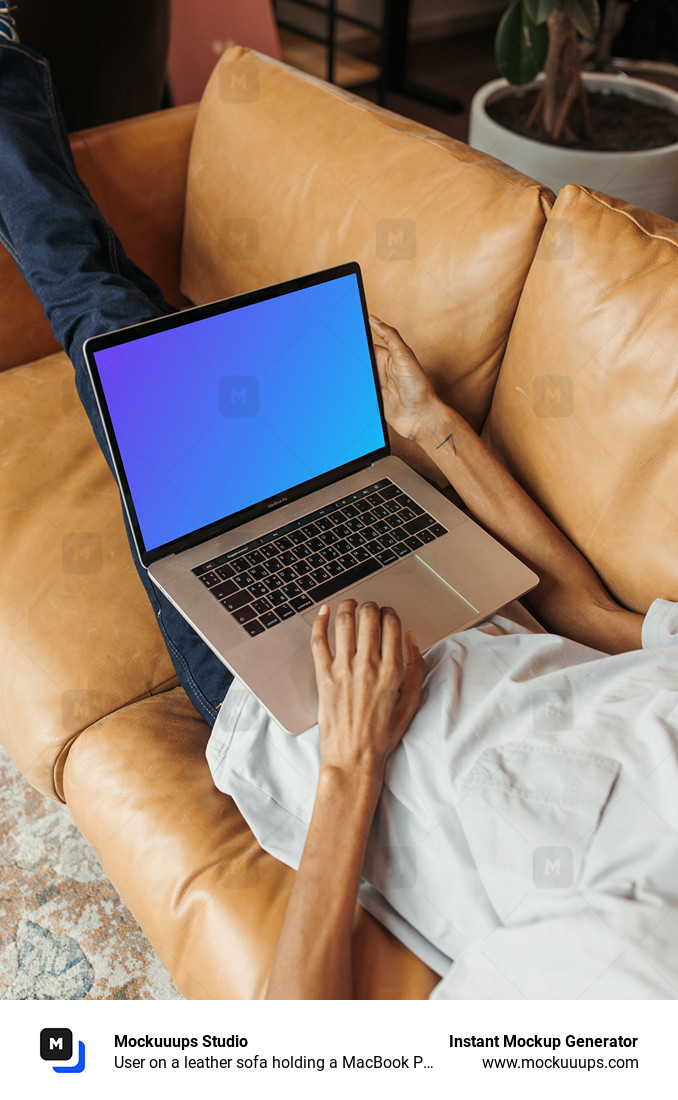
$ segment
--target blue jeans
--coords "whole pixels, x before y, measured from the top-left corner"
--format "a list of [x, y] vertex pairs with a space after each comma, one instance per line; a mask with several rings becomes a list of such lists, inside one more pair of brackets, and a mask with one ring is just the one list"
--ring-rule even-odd
[[[40, 301], [54, 333], [74, 364], [78, 392], [106, 461], [113, 466], [81, 349], [86, 338], [175, 311], [152, 280], [128, 259], [120, 243], [77, 175], [61, 113], [55, 96], [48, 65], [40, 55], [19, 44], [0, 42], [0, 241], [15, 260], [27, 282]], [[123, 509], [131, 551], [180, 681], [197, 710], [211, 727], [233, 676], [153, 584], [139, 561]]]

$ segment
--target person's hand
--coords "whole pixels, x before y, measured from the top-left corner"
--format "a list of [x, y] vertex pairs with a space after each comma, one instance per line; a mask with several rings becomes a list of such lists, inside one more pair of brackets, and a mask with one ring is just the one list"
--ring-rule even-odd
[[424, 425], [441, 404], [430, 382], [410, 347], [404, 341], [396, 329], [370, 315], [371, 328], [386, 346], [375, 345], [375, 350], [386, 418], [389, 424], [404, 438], [416, 440]]
[[418, 706], [424, 674], [424, 662], [410, 630], [405, 636], [405, 655], [400, 619], [391, 607], [380, 608], [374, 603], [362, 604], [356, 618], [357, 601], [347, 598], [338, 605], [335, 623], [335, 656], [331, 652], [328, 640], [329, 608], [324, 604], [313, 624], [312, 649], [319, 695], [319, 723], [322, 764], [352, 771], [365, 765], [373, 774], [381, 777], [386, 760], [401, 739]]

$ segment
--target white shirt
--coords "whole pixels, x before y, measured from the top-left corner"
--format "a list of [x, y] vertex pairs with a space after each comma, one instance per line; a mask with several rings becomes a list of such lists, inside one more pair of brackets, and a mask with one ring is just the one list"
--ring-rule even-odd
[[[509, 605], [477, 627], [448, 637], [429, 651], [422, 701], [408, 731], [387, 764], [385, 784], [369, 840], [359, 901], [444, 978], [431, 996], [457, 998], [673, 998], [678, 996], [678, 604], [656, 599], [643, 622], [643, 649], [612, 657], [545, 632], [518, 602]], [[206, 752], [217, 787], [232, 796], [264, 849], [294, 868], [299, 864], [313, 804], [320, 758], [317, 727], [296, 738], [286, 735], [242, 685], [235, 682], [222, 706]]]

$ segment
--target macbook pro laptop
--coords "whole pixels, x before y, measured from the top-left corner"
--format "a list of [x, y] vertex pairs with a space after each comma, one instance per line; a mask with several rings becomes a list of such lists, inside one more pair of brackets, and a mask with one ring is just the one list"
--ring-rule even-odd
[[360, 270], [356, 263], [337, 267], [86, 340], [85, 354], [139, 557], [149, 576], [229, 669], [240, 678], [288, 733], [302, 732], [317, 720], [317, 695], [309, 641], [311, 625], [322, 602], [333, 608], [346, 596], [394, 606], [406, 628], [412, 628], [422, 652], [448, 634], [476, 623], [538, 583], [536, 575], [390, 451]]

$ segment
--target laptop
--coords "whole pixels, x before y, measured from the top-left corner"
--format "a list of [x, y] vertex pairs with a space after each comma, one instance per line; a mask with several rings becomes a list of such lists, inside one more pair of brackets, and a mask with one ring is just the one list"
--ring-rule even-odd
[[228, 668], [245, 683], [286, 731], [296, 735], [317, 720], [317, 693], [309, 642], [311, 625], [322, 602], [334, 608], [345, 597], [396, 607], [405, 628], [412, 628], [422, 652], [450, 633], [473, 625], [536, 585], [538, 577], [406, 464], [391, 454], [359, 264], [350, 263], [86, 340], [84, 351], [139, 558], [152, 580]]

